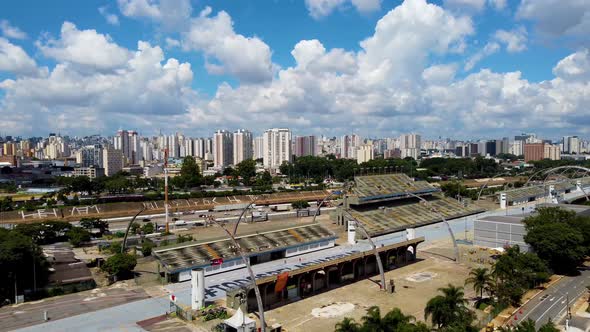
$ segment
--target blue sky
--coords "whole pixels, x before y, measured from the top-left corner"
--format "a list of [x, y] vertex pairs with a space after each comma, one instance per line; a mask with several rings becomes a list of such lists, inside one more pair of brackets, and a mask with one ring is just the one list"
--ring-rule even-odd
[[148, 136], [158, 131], [180, 131], [190, 135], [210, 135], [214, 130], [246, 128], [258, 133], [268, 127], [286, 126], [301, 134], [337, 135], [353, 132], [368, 136], [392, 136], [411, 131], [430, 137], [495, 137], [533, 131], [552, 139], [569, 133], [587, 136], [590, 65], [587, 32], [590, 27], [590, 3], [582, 0], [444, 0], [440, 1], [328, 0], [191, 1], [187, 0], [49, 1], [0, 2], [0, 117], [0, 131], [15, 135], [46, 135], [45, 131], [60, 131], [76, 135], [112, 132], [120, 128], [136, 129]]

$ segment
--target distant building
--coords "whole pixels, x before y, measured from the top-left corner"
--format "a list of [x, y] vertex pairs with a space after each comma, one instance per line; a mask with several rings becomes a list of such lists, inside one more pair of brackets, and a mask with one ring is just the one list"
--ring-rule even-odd
[[296, 157], [307, 156], [316, 156], [316, 136], [298, 136], [295, 140], [295, 149], [294, 153]]
[[357, 148], [362, 144], [362, 138], [358, 135], [354, 134], [352, 135], [345, 135], [341, 137], [340, 142], [340, 158], [355, 159], [356, 155]]
[[421, 136], [416, 134], [409, 134], [405, 135], [400, 135], [400, 142], [401, 158], [410, 157], [417, 160], [420, 154], [421, 144]]
[[15, 155], [3, 155], [1, 156], [0, 157], [0, 164], [4, 165], [5, 164], [10, 164], [10, 166], [16, 167], [17, 165], [17, 160]]
[[546, 159], [555, 160], [559, 160], [561, 159], [561, 155], [560, 146], [558, 145], [544, 144], [544, 158]]
[[264, 155], [264, 138], [261, 136], [255, 138], [253, 143], [254, 159], [262, 159]]
[[553, 145], [545, 143], [529, 143], [524, 145], [524, 152], [525, 162], [542, 160], [544, 159], [559, 160], [561, 159], [560, 148], [558, 145]]
[[265, 131], [263, 135], [263, 164], [266, 169], [278, 169], [283, 162], [290, 162], [292, 157], [291, 144], [291, 133], [289, 129], [283, 128], [273, 128]]
[[578, 137], [576, 136], [565, 136], [563, 137], [562, 146], [562, 150], [564, 153], [571, 154], [579, 154], [580, 152], [580, 141]]
[[105, 171], [104, 168], [94, 167], [95, 166], [92, 166], [88, 167], [75, 167], [73, 172], [73, 176], [85, 176], [91, 179], [94, 179], [105, 175]]
[[233, 138], [231, 133], [225, 130], [217, 130], [214, 135], [213, 142], [213, 155], [214, 167], [218, 169], [224, 168], [230, 165], [233, 161]]
[[103, 167], [102, 154], [102, 147], [97, 144], [95, 145], [91, 145], [85, 146], [79, 149], [76, 153], [76, 163], [82, 167]]
[[364, 144], [360, 146], [359, 146], [356, 153], [357, 157], [357, 163], [360, 164], [364, 162], [368, 162], [374, 158], [374, 154], [373, 145], [371, 144]]
[[241, 162], [253, 158], [253, 142], [252, 133], [246, 130], [240, 129], [233, 133], [233, 164], [236, 165]]
[[106, 176], [111, 176], [122, 170], [124, 166], [124, 160], [123, 151], [109, 147], [104, 149], [103, 150], [103, 165], [104, 171]]

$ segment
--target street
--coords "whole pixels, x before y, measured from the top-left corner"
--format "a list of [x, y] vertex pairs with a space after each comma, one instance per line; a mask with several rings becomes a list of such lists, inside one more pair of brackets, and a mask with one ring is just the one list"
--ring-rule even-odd
[[539, 294], [525, 305], [521, 308], [522, 313], [519, 312], [511, 318], [510, 323], [515, 324], [530, 319], [534, 320], [537, 330], [551, 319], [555, 323], [559, 323], [562, 318], [566, 315], [568, 303], [570, 305], [576, 301], [580, 296], [587, 292], [586, 286], [590, 284], [590, 270], [582, 270], [579, 276], [566, 276], [544, 291]]

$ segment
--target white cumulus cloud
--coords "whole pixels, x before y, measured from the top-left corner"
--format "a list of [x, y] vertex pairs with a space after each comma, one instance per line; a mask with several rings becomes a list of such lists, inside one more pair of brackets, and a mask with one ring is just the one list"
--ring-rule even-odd
[[189, 31], [182, 33], [182, 45], [185, 50], [193, 50], [202, 52], [206, 55], [208, 71], [213, 74], [227, 74], [233, 75], [244, 83], [259, 82], [271, 80], [273, 72], [273, 65], [271, 61], [271, 48], [258, 37], [248, 37], [234, 32], [233, 22], [229, 14], [224, 11], [220, 11], [216, 15], [211, 16], [212, 11], [210, 7], [206, 7], [199, 15], [191, 20]]
[[18, 39], [22, 40], [27, 38], [27, 34], [15, 26], [12, 26], [8, 20], [0, 20], [0, 31], [4, 37], [12, 39]]
[[111, 70], [122, 67], [129, 59], [131, 55], [128, 50], [116, 44], [109, 35], [100, 34], [95, 30], [91, 29], [85, 30], [80, 30], [72, 23], [67, 21], [62, 24], [60, 39], [53, 39], [41, 40], [36, 43], [43, 54], [58, 61], [69, 63], [88, 69], [105, 70]]
[[360, 13], [365, 14], [377, 11], [381, 9], [382, 0], [305, 0], [305, 4], [310, 14], [313, 18], [318, 19], [329, 15], [336, 10], [345, 8], [351, 5]]

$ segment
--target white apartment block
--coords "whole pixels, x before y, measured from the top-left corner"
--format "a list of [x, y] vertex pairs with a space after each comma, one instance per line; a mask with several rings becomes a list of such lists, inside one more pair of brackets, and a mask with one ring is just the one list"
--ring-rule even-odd
[[252, 133], [246, 130], [240, 129], [233, 133], [233, 164], [236, 165], [241, 162], [245, 160], [253, 158], [253, 146]]
[[233, 144], [232, 140], [233, 138], [231, 133], [225, 130], [217, 130], [214, 135], [213, 140], [213, 156], [214, 168], [222, 169], [230, 165], [233, 161]]
[[291, 147], [291, 133], [289, 129], [283, 128], [273, 128], [265, 131], [263, 135], [263, 163], [265, 168], [275, 170], [285, 161], [290, 162], [292, 154]]
[[359, 165], [361, 163], [370, 161], [370, 160], [374, 159], [374, 152], [373, 145], [371, 144], [363, 144], [357, 148], [356, 156], [357, 162]]

